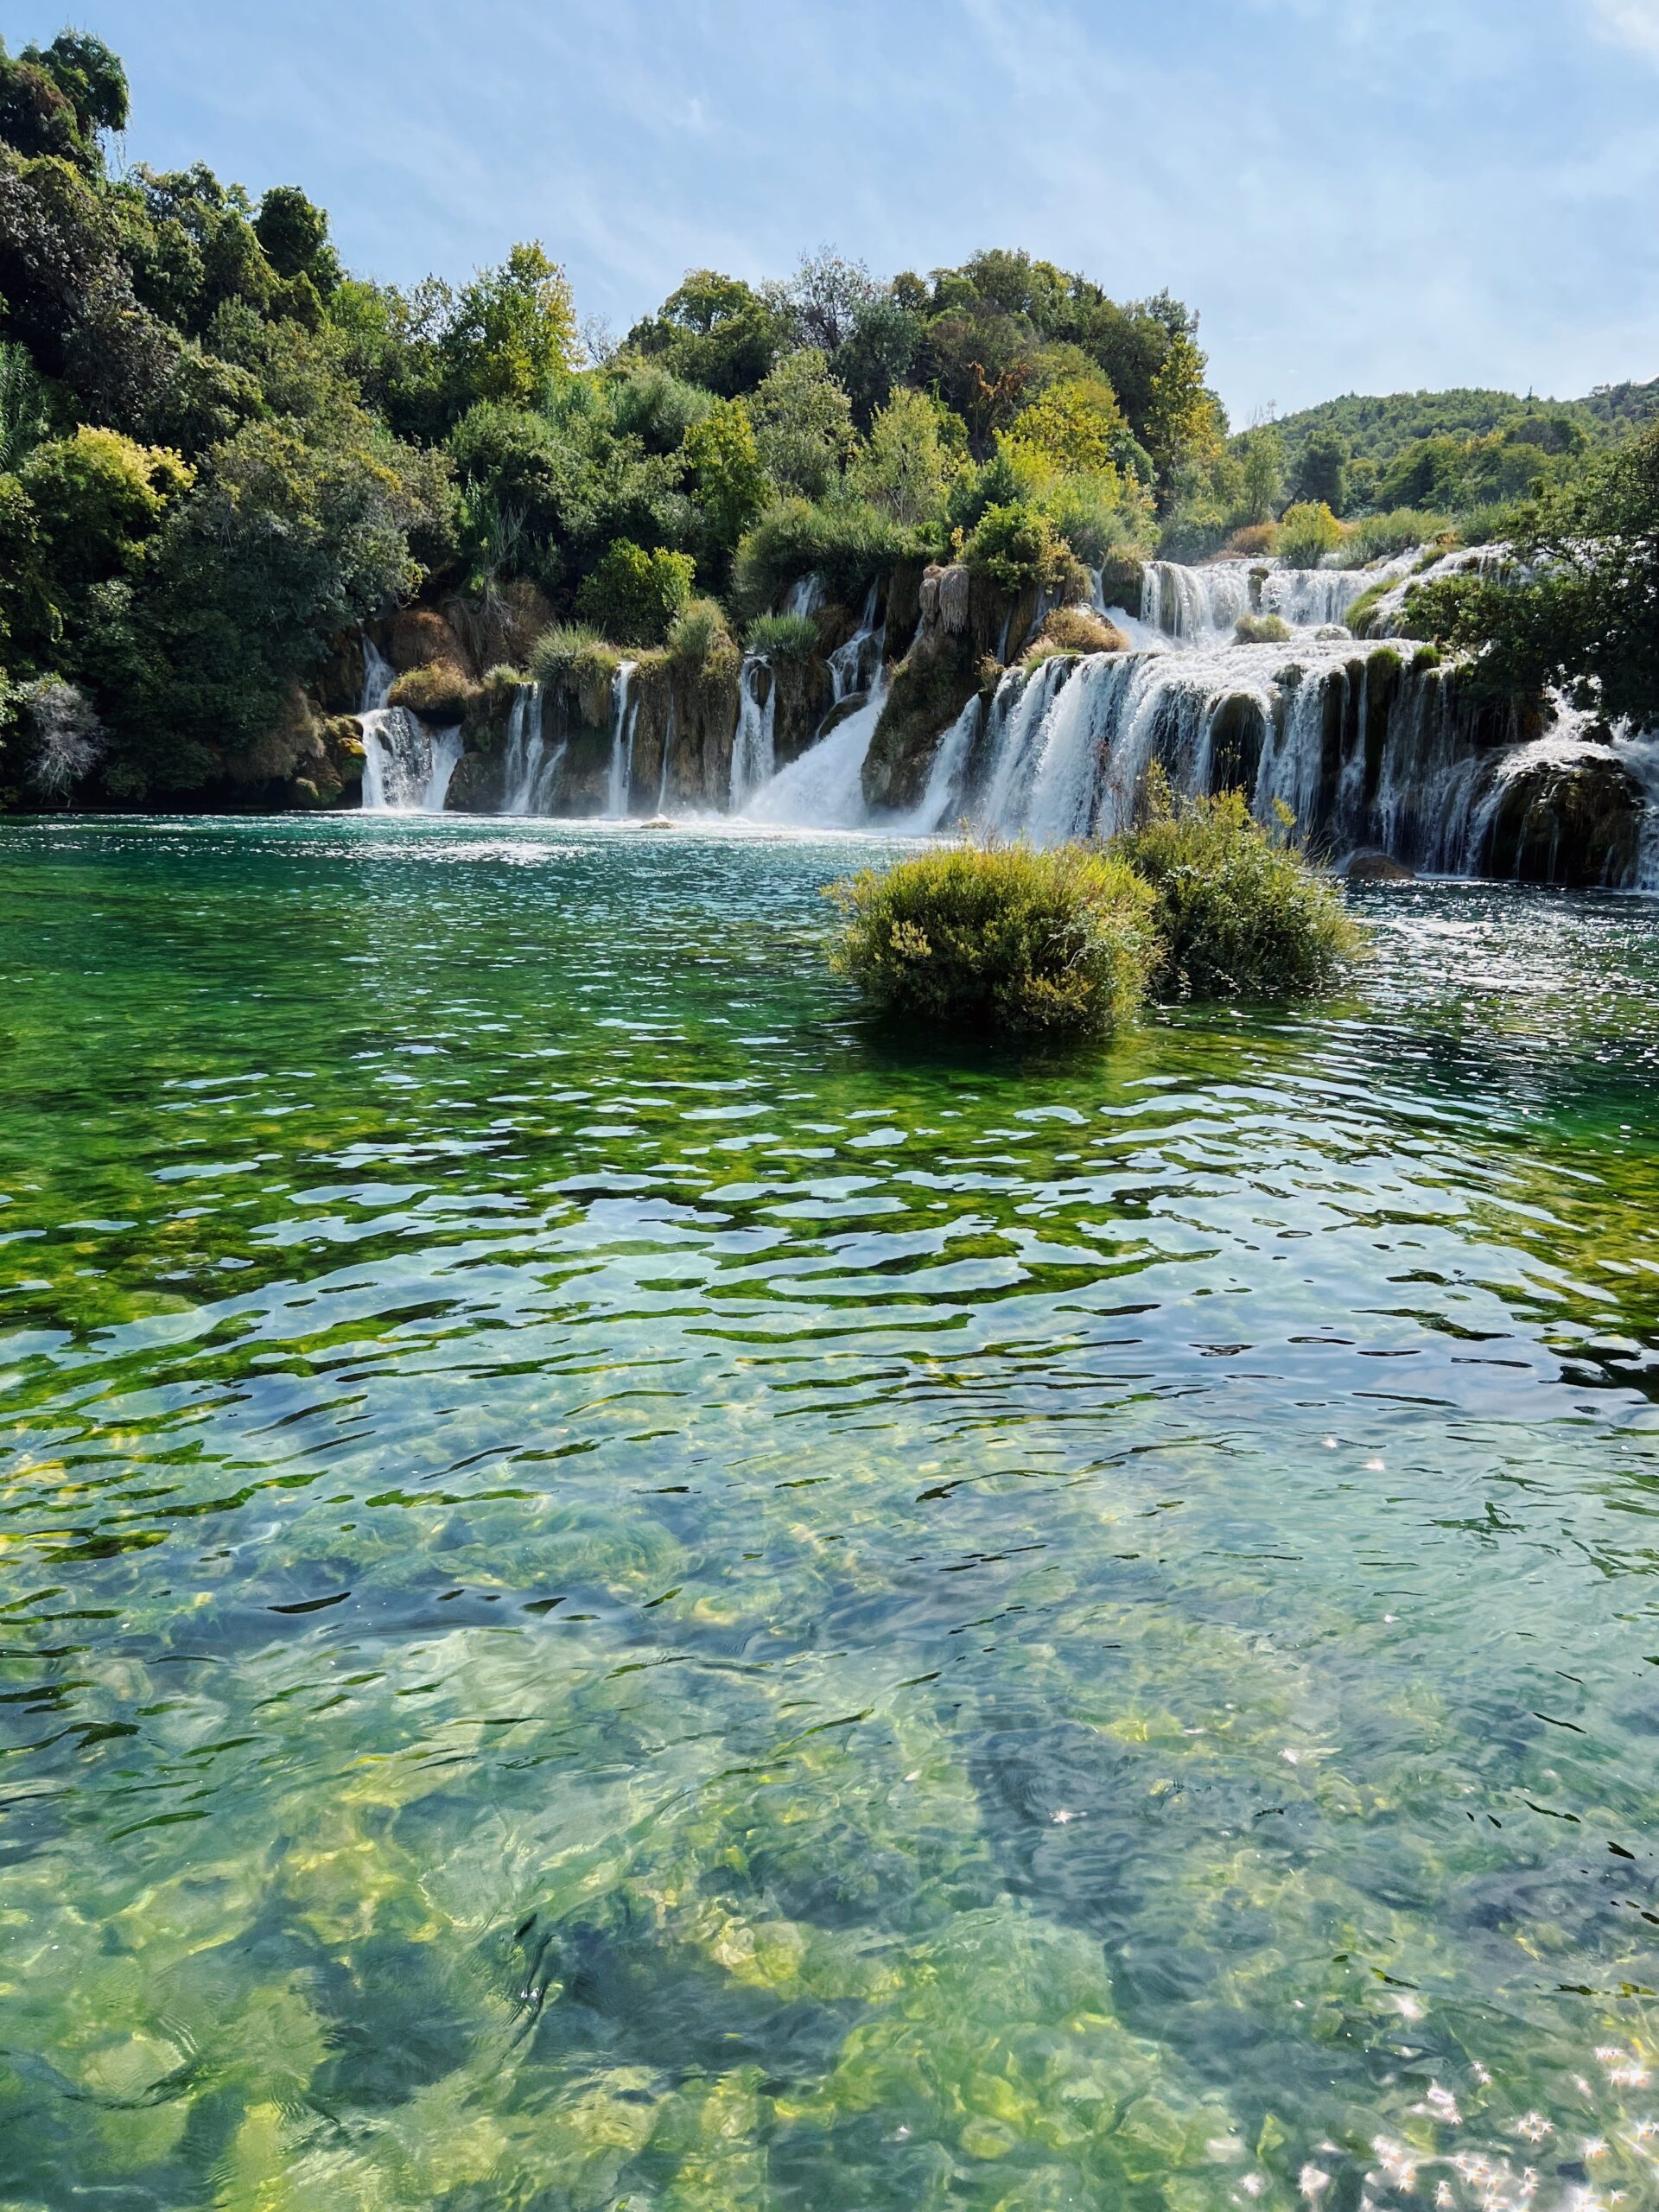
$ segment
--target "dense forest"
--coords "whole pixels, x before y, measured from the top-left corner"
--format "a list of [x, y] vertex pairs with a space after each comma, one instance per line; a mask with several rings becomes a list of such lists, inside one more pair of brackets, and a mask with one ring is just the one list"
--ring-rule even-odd
[[[1542, 580], [1522, 589], [1455, 579], [1424, 594], [1425, 627], [1479, 658], [1495, 683], [1573, 680], [1613, 713], [1659, 711], [1659, 442], [1649, 385], [1557, 406], [1477, 391], [1346, 400], [1234, 435], [1207, 378], [1195, 315], [1169, 295], [1119, 302], [1090, 278], [1011, 250], [884, 282], [828, 251], [772, 283], [698, 269], [620, 340], [582, 332], [564, 273], [534, 242], [459, 287], [435, 277], [404, 290], [346, 272], [321, 211], [292, 185], [251, 198], [206, 169], [111, 171], [105, 143], [128, 119], [121, 62], [96, 38], [68, 32], [0, 64], [0, 804], [215, 802], [279, 755], [344, 633], [401, 604], [442, 605], [484, 666], [550, 665], [588, 640], [711, 652], [788, 640], [787, 587], [815, 570], [849, 601], [895, 562], [960, 559], [1008, 591], [1152, 556], [1198, 560], [1224, 550], [1355, 565], [1421, 544], [1512, 541]], [[457, 678], [436, 668], [404, 690], [410, 707], [451, 710]]]

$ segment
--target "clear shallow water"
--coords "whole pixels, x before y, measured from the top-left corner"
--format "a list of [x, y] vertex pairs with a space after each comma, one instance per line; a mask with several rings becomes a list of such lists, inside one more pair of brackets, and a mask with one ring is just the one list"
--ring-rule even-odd
[[0, 842], [0, 1306], [8, 1469], [0, 1492], [0, 2204], [290, 2208], [977, 2209], [1655, 2202], [1659, 1733], [1659, 914], [1651, 904], [1452, 885], [1363, 894], [1379, 957], [1350, 1001], [1296, 1018], [1177, 1015], [1081, 1060], [950, 1059], [870, 1029], [821, 960], [822, 886], [866, 847], [530, 823], [341, 820], [6, 826]]

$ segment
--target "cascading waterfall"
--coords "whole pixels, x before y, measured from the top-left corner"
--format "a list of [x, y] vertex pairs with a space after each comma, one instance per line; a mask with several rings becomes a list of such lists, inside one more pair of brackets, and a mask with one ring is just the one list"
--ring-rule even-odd
[[[734, 814], [742, 811], [748, 800], [771, 781], [776, 771], [775, 739], [777, 688], [775, 677], [764, 656], [746, 655], [740, 673], [740, 709], [732, 754], [729, 808]], [[757, 686], [765, 690], [764, 701], [757, 696]]]
[[927, 785], [912, 811], [887, 825], [900, 835], [931, 835], [950, 827], [958, 817], [968, 769], [985, 709], [977, 694], [968, 702], [956, 721], [940, 739], [931, 765]]
[[632, 683], [637, 663], [624, 659], [619, 665], [612, 683], [613, 711], [612, 747], [607, 785], [607, 812], [613, 819], [623, 819], [627, 816], [632, 772], [632, 744], [639, 702], [632, 697]]
[[518, 688], [510, 713], [502, 774], [502, 813], [518, 816], [537, 816], [549, 812], [567, 746], [562, 738], [550, 747], [544, 733], [545, 695], [541, 683], [528, 683]]
[[1154, 631], [1182, 645], [1203, 645], [1231, 631], [1241, 617], [1251, 613], [1277, 615], [1294, 630], [1342, 623], [1349, 607], [1377, 581], [1377, 572], [1361, 569], [1295, 569], [1265, 558], [1220, 560], [1196, 569], [1164, 562], [1147, 563], [1143, 572], [1141, 620]]
[[754, 791], [742, 810], [749, 820], [811, 828], [855, 829], [868, 819], [862, 786], [862, 769], [887, 696], [887, 681], [884, 658], [885, 626], [877, 622], [878, 591], [872, 584], [855, 632], [828, 657], [835, 702], [830, 713], [845, 707], [842, 718], [791, 763]]
[[361, 806], [364, 810], [383, 812], [441, 812], [463, 747], [459, 728], [432, 733], [410, 710], [386, 703], [396, 676], [390, 664], [366, 635], [363, 638], [364, 677], [359, 715], [365, 750]]

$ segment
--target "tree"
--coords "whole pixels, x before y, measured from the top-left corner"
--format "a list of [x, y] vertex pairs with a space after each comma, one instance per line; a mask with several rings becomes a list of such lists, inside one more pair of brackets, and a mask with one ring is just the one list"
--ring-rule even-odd
[[1347, 470], [1351, 456], [1347, 441], [1333, 429], [1319, 429], [1308, 436], [1299, 458], [1293, 483], [1293, 499], [1297, 503], [1322, 504], [1339, 517], [1346, 505]]
[[1052, 385], [1020, 410], [1000, 442], [1017, 464], [1022, 460], [1054, 473], [1114, 471], [1119, 439], [1127, 427], [1115, 392], [1104, 377], [1086, 374], [1067, 377]]
[[900, 388], [893, 391], [887, 405], [876, 413], [868, 442], [854, 465], [850, 479], [854, 490], [897, 523], [912, 527], [941, 518], [950, 486], [968, 466], [963, 426], [929, 395]]
[[815, 256], [803, 256], [786, 294], [806, 345], [832, 356], [851, 338], [861, 312], [874, 300], [879, 290], [863, 262], [849, 262], [826, 245]]
[[1659, 424], [1596, 459], [1581, 480], [1549, 489], [1522, 512], [1515, 546], [1533, 573], [1520, 582], [1457, 577], [1414, 590], [1407, 608], [1414, 627], [1446, 644], [1476, 653], [1476, 677], [1484, 688], [1508, 695], [1534, 693], [1550, 682], [1569, 687], [1580, 705], [1642, 727], [1659, 724]]
[[328, 221], [326, 213], [315, 206], [298, 186], [282, 186], [270, 188], [263, 197], [254, 229], [268, 260], [279, 276], [289, 281], [308, 276], [324, 299], [336, 289], [341, 278], [338, 261], [328, 242]]
[[830, 372], [825, 353], [812, 346], [785, 355], [758, 388], [749, 404], [760, 461], [781, 492], [821, 499], [840, 479], [856, 442], [849, 396]]
[[659, 550], [649, 552], [627, 540], [616, 541], [583, 582], [577, 596], [577, 612], [617, 645], [658, 645], [664, 640], [674, 620], [689, 602], [696, 563], [689, 555]]
[[687, 429], [680, 454], [700, 518], [705, 569], [723, 572], [741, 537], [766, 505], [769, 486], [748, 410], [741, 400], [718, 402], [707, 416]]
[[791, 337], [788, 317], [741, 280], [708, 270], [690, 270], [680, 286], [664, 302], [657, 316], [635, 326], [627, 342], [640, 353], [660, 359], [676, 375], [730, 399], [752, 391], [764, 379]]
[[172, 450], [142, 447], [116, 430], [82, 426], [71, 436], [37, 446], [24, 465], [19, 478], [38, 518], [39, 533], [56, 575], [73, 584], [135, 570], [170, 503], [190, 487], [195, 473]]
[[1192, 338], [1184, 328], [1173, 334], [1153, 382], [1143, 440], [1166, 486], [1172, 486], [1182, 469], [1204, 466], [1214, 456], [1222, 441], [1217, 404], [1203, 383], [1206, 360]]
[[480, 273], [461, 294], [438, 346], [456, 412], [480, 399], [502, 400], [521, 407], [534, 404], [579, 359], [580, 344], [572, 295], [563, 270], [550, 260], [538, 242], [516, 245], [500, 267]]
[[1239, 447], [1243, 471], [1239, 512], [1243, 520], [1252, 524], [1272, 520], [1283, 492], [1284, 450], [1283, 439], [1275, 426], [1268, 423], [1246, 434]]

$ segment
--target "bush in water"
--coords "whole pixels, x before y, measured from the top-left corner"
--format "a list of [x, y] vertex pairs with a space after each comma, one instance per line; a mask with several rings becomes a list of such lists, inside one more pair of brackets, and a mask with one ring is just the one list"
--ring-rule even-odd
[[1235, 640], [1241, 645], [1286, 643], [1292, 638], [1292, 627], [1281, 617], [1274, 613], [1256, 614], [1247, 613], [1239, 617], [1235, 626]]
[[1240, 792], [1172, 801], [1166, 779], [1156, 769], [1148, 780], [1146, 818], [1109, 849], [1152, 887], [1160, 950], [1154, 985], [1161, 996], [1213, 1000], [1257, 999], [1311, 995], [1329, 988], [1363, 942], [1332, 880], [1309, 863], [1300, 849], [1274, 837], [1255, 821]]
[[830, 888], [845, 918], [832, 959], [880, 1010], [911, 1020], [972, 1032], [1103, 1035], [1127, 1020], [1141, 1003], [1156, 953], [1152, 925], [1153, 893], [1128, 866], [1100, 850], [1071, 846], [1040, 852], [1021, 846], [944, 848], [922, 854], [881, 874], [869, 870]]
[[577, 613], [587, 621], [596, 625], [607, 638], [620, 645], [655, 645], [664, 642], [671, 623], [690, 601], [695, 564], [690, 556], [659, 549], [649, 552], [627, 538], [614, 540], [594, 570], [583, 580], [577, 594]]
[[1047, 617], [1039, 637], [1024, 658], [1027, 669], [1056, 654], [1094, 654], [1129, 651], [1131, 641], [1123, 631], [1085, 606], [1074, 605], [1057, 609]]
[[535, 640], [529, 656], [530, 672], [534, 681], [555, 683], [596, 656], [607, 654], [605, 641], [600, 631], [587, 624], [563, 624], [546, 630]]
[[1287, 567], [1306, 569], [1319, 567], [1326, 555], [1333, 551], [1343, 543], [1343, 528], [1329, 507], [1322, 503], [1306, 503], [1288, 508], [1281, 520], [1278, 555]]

